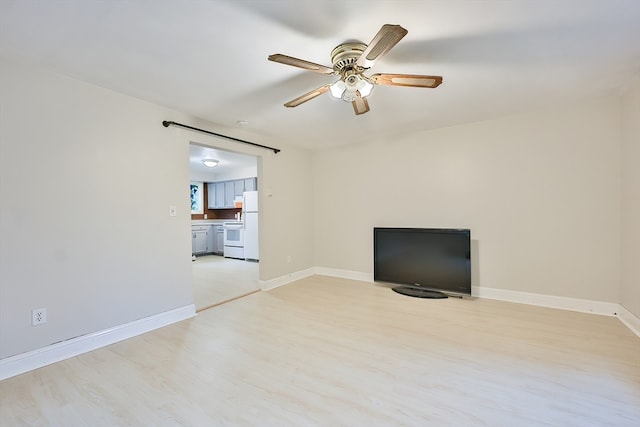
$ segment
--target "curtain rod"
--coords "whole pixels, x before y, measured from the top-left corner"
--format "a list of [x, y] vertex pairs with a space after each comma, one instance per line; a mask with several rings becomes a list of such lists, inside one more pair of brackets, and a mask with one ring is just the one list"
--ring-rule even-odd
[[220, 134], [206, 130], [175, 122], [173, 121], [163, 121], [162, 124], [164, 127], [168, 127], [172, 125], [182, 127], [188, 129], [197, 131], [212, 135], [223, 138], [238, 142], [271, 150], [276, 154], [282, 150], [275, 148], [255, 143], [232, 137]]

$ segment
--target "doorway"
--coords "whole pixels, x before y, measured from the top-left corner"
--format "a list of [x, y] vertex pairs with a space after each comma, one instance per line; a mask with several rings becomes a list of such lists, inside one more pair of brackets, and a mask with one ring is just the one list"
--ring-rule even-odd
[[[189, 157], [190, 189], [192, 200], [191, 231], [192, 239], [192, 285], [196, 311], [200, 311], [257, 291], [259, 290], [259, 259], [246, 260], [237, 251], [225, 253], [225, 249], [217, 235], [225, 222], [238, 221], [243, 222], [242, 202], [245, 191], [258, 190], [257, 169], [258, 158], [251, 155], [236, 153], [192, 142], [189, 147]], [[212, 168], [204, 163], [215, 163]], [[194, 202], [194, 197], [200, 198]]]

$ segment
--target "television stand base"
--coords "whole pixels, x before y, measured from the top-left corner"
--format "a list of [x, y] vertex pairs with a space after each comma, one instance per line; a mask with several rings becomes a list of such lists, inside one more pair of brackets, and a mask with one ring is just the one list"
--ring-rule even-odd
[[400, 294], [408, 296], [421, 298], [440, 299], [444, 299], [449, 297], [441, 292], [432, 290], [424, 289], [418, 289], [413, 287], [397, 286], [392, 288], [393, 291]]

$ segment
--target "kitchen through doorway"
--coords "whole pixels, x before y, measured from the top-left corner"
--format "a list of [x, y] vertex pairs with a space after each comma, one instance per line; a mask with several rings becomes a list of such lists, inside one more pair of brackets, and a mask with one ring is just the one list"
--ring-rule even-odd
[[258, 157], [232, 152], [192, 142], [189, 147], [192, 255], [192, 285], [196, 311], [200, 311], [259, 290], [258, 218], [257, 191], [259, 184], [257, 170]]

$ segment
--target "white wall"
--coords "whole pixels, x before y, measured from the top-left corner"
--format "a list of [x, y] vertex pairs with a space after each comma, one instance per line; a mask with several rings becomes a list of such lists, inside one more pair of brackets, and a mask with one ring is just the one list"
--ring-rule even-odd
[[[3, 62], [0, 72], [0, 321], [0, 359], [91, 333], [97, 332], [192, 303], [191, 284], [188, 144], [194, 133], [161, 126], [162, 120], [173, 120], [203, 127], [210, 125], [170, 110], [33, 67]], [[310, 184], [309, 153], [281, 146], [283, 153], [277, 156], [265, 155], [261, 162], [263, 182], [273, 188], [273, 197], [263, 204], [268, 210], [263, 217], [261, 277], [270, 278], [311, 266], [308, 188]], [[48, 308], [48, 324], [31, 327], [31, 309]], [[280, 253], [295, 252], [300, 264], [287, 264]], [[177, 217], [169, 217], [169, 205], [178, 206]], [[307, 218], [299, 223], [291, 222], [291, 215]]]
[[480, 255], [473, 284], [486, 287], [619, 303], [620, 263], [620, 107], [618, 98], [613, 97], [588, 103], [409, 135], [400, 135], [395, 139], [322, 151], [314, 157], [315, 265], [372, 274], [372, 227], [377, 226], [440, 227], [470, 227]]
[[[168, 217], [168, 205], [185, 206], [184, 182], [188, 180], [187, 162], [180, 164], [175, 159], [188, 157], [187, 145], [178, 143], [160, 124], [168, 112], [164, 109], [60, 76], [10, 64], [3, 64], [0, 80], [2, 96], [1, 153], [1, 242], [0, 357], [6, 357], [70, 338], [101, 330], [192, 303], [188, 255], [189, 239], [184, 229], [189, 220], [189, 211], [181, 208], [176, 217]], [[41, 307], [48, 309], [48, 323], [37, 327], [30, 325], [31, 309]]]
[[[314, 266], [313, 261], [313, 222], [315, 214], [312, 209], [312, 157], [309, 151], [292, 147], [288, 147], [278, 154], [263, 158], [258, 170], [260, 206], [260, 279], [265, 280], [273, 279]], [[290, 255], [291, 262], [286, 261]]]
[[[21, 65], [3, 63], [0, 74], [0, 358], [119, 325], [192, 303], [188, 195], [188, 143], [192, 141], [258, 156], [261, 211], [261, 280], [271, 280], [316, 266], [372, 273], [372, 226], [470, 227], [479, 247], [479, 286], [622, 303], [638, 316], [638, 216], [638, 84], [632, 87], [623, 104], [613, 98], [552, 110], [404, 136], [395, 139], [311, 153], [279, 141], [255, 141], [283, 149], [278, 154], [179, 129], [161, 127], [161, 120], [174, 120], [209, 129], [213, 124], [53, 73]], [[29, 326], [32, 308], [48, 307], [49, 323], [36, 327]], [[178, 205], [178, 217], [168, 217], [168, 205]], [[637, 234], [621, 240], [621, 225]], [[621, 256], [626, 266], [621, 275]]]
[[622, 273], [621, 304], [634, 315], [640, 318], [640, 271], [638, 267], [640, 263], [640, 75], [628, 86], [623, 97], [622, 137]]

